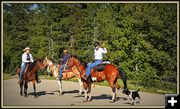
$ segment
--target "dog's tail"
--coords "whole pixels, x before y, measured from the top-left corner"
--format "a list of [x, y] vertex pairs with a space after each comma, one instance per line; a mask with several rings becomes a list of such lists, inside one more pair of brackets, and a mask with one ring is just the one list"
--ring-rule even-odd
[[139, 92], [140, 90], [140, 88], [137, 88], [139, 89], [135, 92]]

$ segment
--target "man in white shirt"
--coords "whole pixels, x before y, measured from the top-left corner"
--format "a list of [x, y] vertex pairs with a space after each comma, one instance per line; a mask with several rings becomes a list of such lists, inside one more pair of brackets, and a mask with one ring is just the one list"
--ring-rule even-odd
[[32, 62], [34, 62], [33, 58], [30, 52], [30, 48], [28, 47], [27, 47], [23, 50], [24, 52], [22, 56], [22, 61], [20, 75], [18, 84], [19, 83], [20, 83], [22, 79], [22, 76], [26, 67], [26, 64]]
[[99, 42], [95, 42], [94, 46], [95, 44], [94, 55], [94, 59], [96, 60], [87, 67], [85, 76], [83, 77], [86, 81], [88, 77], [89, 77], [91, 69], [99, 64], [101, 64], [103, 60], [103, 54], [107, 53], [107, 49], [103, 46], [101, 49], [100, 44]]

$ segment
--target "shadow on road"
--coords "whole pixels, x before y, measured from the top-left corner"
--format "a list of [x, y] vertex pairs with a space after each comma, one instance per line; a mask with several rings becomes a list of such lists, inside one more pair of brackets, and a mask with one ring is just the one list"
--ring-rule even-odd
[[74, 90], [70, 91], [63, 91], [63, 94], [72, 93], [79, 93], [79, 90]]
[[[37, 92], [38, 97], [39, 96], [46, 95], [54, 95], [54, 93], [50, 93], [45, 91], [39, 91], [41, 92]], [[30, 93], [27, 94], [29, 95], [34, 95], [34, 93], [32, 92]]]
[[98, 96], [92, 96], [92, 99], [98, 100], [99, 99], [109, 99], [109, 101], [112, 97], [110, 96], [112, 95], [102, 94]]
[[[98, 100], [103, 99], [107, 99], [111, 100], [112, 98], [112, 96], [110, 95], [104, 94], [102, 94], [98, 96], [92, 96], [92, 99]], [[117, 97], [116, 100], [129, 100], [127, 98], [121, 97]], [[84, 97], [84, 95], [79, 95], [77, 96], [73, 96], [76, 97]]]

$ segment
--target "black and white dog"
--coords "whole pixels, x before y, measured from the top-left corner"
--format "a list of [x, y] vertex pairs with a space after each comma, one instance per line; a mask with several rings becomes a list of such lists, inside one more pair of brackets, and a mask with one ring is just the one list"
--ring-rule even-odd
[[138, 92], [140, 89], [139, 89], [135, 91], [131, 91], [127, 90], [122, 92], [127, 95], [128, 95], [129, 98], [131, 102], [131, 105], [135, 105], [136, 103], [140, 103], [140, 96]]

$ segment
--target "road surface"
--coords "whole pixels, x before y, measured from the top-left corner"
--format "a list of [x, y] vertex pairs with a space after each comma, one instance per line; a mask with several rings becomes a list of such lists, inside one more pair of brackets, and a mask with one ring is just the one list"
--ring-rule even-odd
[[[27, 107], [25, 106], [31, 107], [35, 106], [39, 107], [43, 106], [48, 107], [74, 107], [79, 107], [79, 108], [84, 106], [89, 107], [97, 106], [98, 107], [109, 107], [109, 106], [113, 107], [125, 106], [123, 107], [131, 106], [128, 98], [126, 95], [122, 94], [122, 90], [121, 89], [117, 95], [118, 99], [116, 102], [112, 103], [108, 102], [110, 101], [112, 92], [110, 87], [104, 86], [100, 86], [96, 85], [95, 87], [92, 87], [92, 99], [94, 99], [90, 102], [83, 102], [83, 96], [78, 96], [79, 85], [77, 82], [63, 81], [63, 85], [64, 95], [62, 96], [59, 95], [58, 90], [57, 92], [58, 86], [56, 80], [42, 80], [42, 82], [38, 84], [36, 84], [37, 92], [39, 96], [38, 98], [34, 98], [33, 93], [33, 88], [32, 83], [28, 83], [28, 97], [20, 96], [19, 91], [19, 86], [17, 82], [17, 79], [11, 79], [7, 80], [3, 80], [3, 106], [16, 107]], [[165, 106], [165, 96], [160, 94], [149, 93], [140, 91], [139, 93], [141, 98], [141, 103], [139, 104], [134, 105], [137, 106], [152, 106], [163, 107], [164, 104]]]

